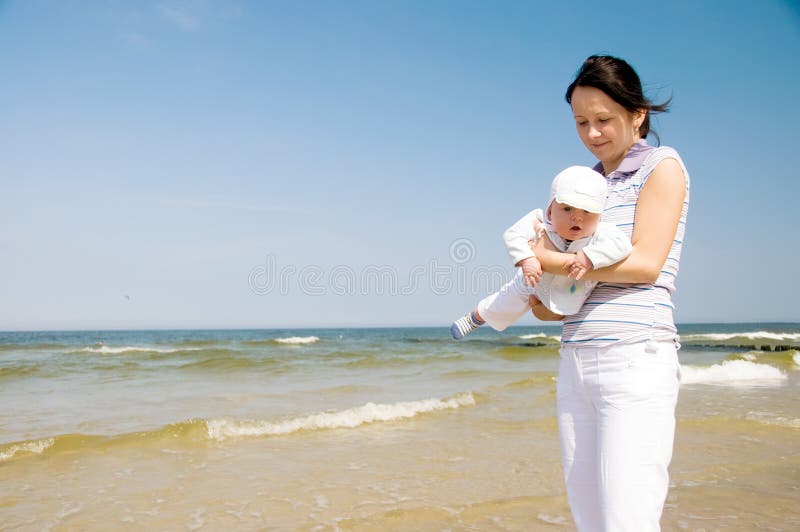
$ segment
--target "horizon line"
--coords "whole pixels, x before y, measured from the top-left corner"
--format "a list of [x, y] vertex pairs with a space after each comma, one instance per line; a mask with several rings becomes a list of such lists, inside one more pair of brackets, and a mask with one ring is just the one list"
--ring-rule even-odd
[[[177, 331], [268, 331], [279, 330], [331, 330], [354, 329], [430, 329], [447, 328], [447, 325], [361, 325], [357, 326], [349, 325], [338, 326], [332, 325], [325, 325], [321, 326], [248, 327], [202, 327], [198, 328], [184, 327], [121, 328], [97, 328], [29, 329], [0, 329], [0, 334], [13, 333], [49, 333], [72, 332], [140, 332]], [[800, 327], [800, 321], [700, 321], [696, 322], [689, 322], [675, 323], [676, 327], [698, 325], [791, 325]], [[557, 328], [561, 325], [543, 323], [532, 325], [514, 325], [508, 328]]]

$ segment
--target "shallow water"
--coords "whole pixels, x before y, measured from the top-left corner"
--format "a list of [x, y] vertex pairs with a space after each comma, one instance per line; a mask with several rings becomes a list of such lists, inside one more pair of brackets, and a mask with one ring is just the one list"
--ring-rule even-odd
[[[5, 333], [0, 336], [0, 512], [0, 528], [25, 530], [198, 529], [487, 530], [573, 529], [561, 478], [555, 412], [557, 328], [518, 328], [499, 334], [484, 330], [459, 343], [449, 340], [445, 329], [403, 329], [272, 331], [159, 331], [155, 332]], [[729, 326], [682, 326], [684, 380], [678, 407], [678, 425], [670, 491], [662, 522], [664, 530], [792, 530], [800, 527], [800, 434], [798, 326], [757, 325]]]

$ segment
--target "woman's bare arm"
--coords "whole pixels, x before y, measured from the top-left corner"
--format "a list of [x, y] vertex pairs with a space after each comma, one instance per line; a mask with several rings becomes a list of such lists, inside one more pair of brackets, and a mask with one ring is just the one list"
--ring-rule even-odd
[[550, 310], [535, 296], [530, 296], [529, 303], [532, 309], [532, 312], [536, 318], [542, 321], [558, 321], [563, 320], [564, 316], [555, 313]]
[[[650, 283], [655, 282], [671, 248], [678, 225], [685, 196], [686, 180], [680, 165], [675, 159], [665, 159], [658, 164], [652, 172], [640, 193], [635, 213], [635, 222], [631, 240], [633, 249], [630, 255], [622, 261], [610, 266], [588, 272], [584, 277], [585, 280], [630, 283]], [[558, 251], [548, 239], [540, 239], [532, 248], [540, 261], [543, 271], [557, 275], [565, 275], [564, 266], [567, 262], [568, 254]]]

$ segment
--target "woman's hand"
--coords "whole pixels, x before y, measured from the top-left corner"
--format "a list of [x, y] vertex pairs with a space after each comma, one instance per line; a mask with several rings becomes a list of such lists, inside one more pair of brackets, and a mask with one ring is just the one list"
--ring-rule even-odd
[[542, 321], [556, 321], [563, 320], [564, 316], [554, 313], [545, 306], [542, 303], [535, 295], [530, 295], [529, 302], [533, 313], [536, 318]]

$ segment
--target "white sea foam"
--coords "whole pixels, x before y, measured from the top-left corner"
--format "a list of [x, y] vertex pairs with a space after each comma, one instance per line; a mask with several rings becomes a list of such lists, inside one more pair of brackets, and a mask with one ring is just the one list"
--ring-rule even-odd
[[777, 333], [765, 331], [757, 331], [753, 332], [719, 333], [714, 333], [687, 335], [681, 335], [682, 341], [696, 341], [701, 340], [724, 341], [736, 338], [745, 338], [751, 340], [766, 340], [787, 341], [800, 340], [800, 333]]
[[79, 503], [74, 504], [62, 504], [60, 511], [56, 514], [56, 518], [60, 521], [64, 519], [80, 512], [83, 508], [83, 504]]
[[773, 413], [765, 412], [748, 412], [745, 419], [756, 421], [763, 424], [797, 429], [800, 428], [800, 419], [796, 418], [789, 418], [782, 416], [777, 416]]
[[186, 524], [187, 529], [192, 530], [198, 530], [205, 525], [205, 521], [203, 517], [207, 511], [203, 508], [197, 508], [191, 515], [192, 520]]
[[201, 348], [194, 347], [172, 348], [168, 348], [148, 346], [132, 346], [112, 347], [103, 345], [105, 346], [88, 347], [78, 350], [78, 352], [83, 352], [107, 354], [118, 354], [132, 352], [155, 352], [165, 354], [180, 351], [185, 351], [198, 350]]
[[304, 430], [312, 430], [342, 428], [353, 428], [364, 424], [382, 421], [390, 421], [411, 418], [422, 413], [474, 405], [475, 399], [471, 393], [463, 393], [448, 399], [435, 399], [387, 404], [368, 403], [362, 406], [341, 411], [315, 414], [275, 422], [265, 421], [241, 421], [225, 419], [210, 420], [206, 422], [209, 438], [221, 441], [231, 437], [285, 435]]
[[787, 379], [787, 375], [779, 369], [769, 365], [756, 363], [744, 360], [729, 360], [709, 367], [681, 366], [681, 383], [686, 384], [719, 384], [740, 385], [770, 383], [779, 383]]
[[37, 440], [13, 445], [0, 452], [0, 462], [2, 462], [10, 459], [19, 452], [24, 452], [40, 454], [53, 445], [55, 441], [52, 437], [47, 439]]
[[[791, 360], [795, 365], [800, 365], [800, 352], [796, 350], [791, 349], [779, 352], [774, 352], [770, 358], [785, 360]], [[744, 360], [752, 362], [756, 362], [765, 357], [769, 357], [769, 355], [765, 355], [764, 351], [751, 351], [737, 354], [735, 356]]]
[[276, 338], [275, 342], [279, 343], [288, 344], [308, 344], [318, 342], [319, 338], [315, 336], [300, 337], [294, 336], [295, 337], [280, 338]]
[[529, 334], [518, 336], [519, 339], [526, 339], [524, 340], [533, 339], [548, 339], [552, 340], [556, 342], [560, 342], [561, 338], [559, 335], [550, 336], [544, 333], [538, 333], [536, 334]]
[[567, 517], [563, 516], [551, 516], [540, 512], [537, 516], [538, 519], [543, 522], [549, 524], [559, 525], [563, 526], [567, 525], [571, 522]]

